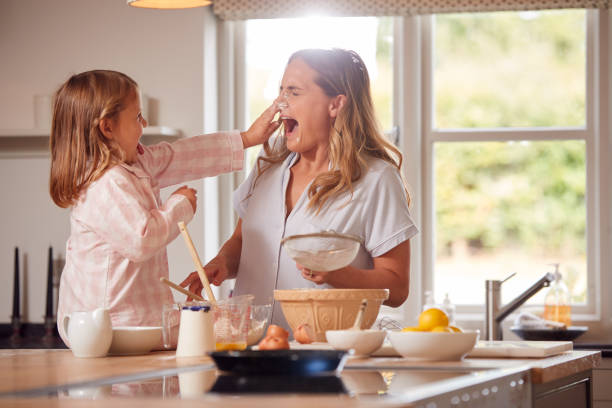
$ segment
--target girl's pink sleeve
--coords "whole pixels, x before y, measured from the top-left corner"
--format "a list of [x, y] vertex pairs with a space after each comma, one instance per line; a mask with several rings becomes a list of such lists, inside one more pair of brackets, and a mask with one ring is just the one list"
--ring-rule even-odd
[[181, 139], [173, 143], [162, 142], [145, 148], [144, 154], [139, 157], [141, 163], [153, 177], [158, 180], [160, 188], [188, 181], [221, 174], [242, 169], [244, 161], [244, 151], [240, 132], [236, 131], [215, 133]]
[[187, 223], [194, 217], [193, 209], [187, 198], [181, 195], [173, 195], [159, 208], [150, 209], [145, 203], [150, 197], [145, 194], [145, 189], [119, 174], [115, 173], [112, 177], [105, 177], [87, 191], [85, 202], [81, 205], [76, 220], [86, 225], [91, 231], [100, 236], [101, 240], [109, 244], [112, 249], [131, 261], [141, 262], [149, 258], [176, 238], [180, 232], [177, 225], [180, 220]]

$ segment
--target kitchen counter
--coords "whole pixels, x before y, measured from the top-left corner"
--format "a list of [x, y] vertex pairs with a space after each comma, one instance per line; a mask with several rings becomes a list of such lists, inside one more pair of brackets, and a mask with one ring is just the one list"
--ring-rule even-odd
[[0, 350], [0, 394], [42, 388], [49, 388], [67, 384], [88, 383], [111, 377], [127, 377], [156, 372], [162, 373], [186, 367], [214, 368], [214, 362], [208, 357], [175, 358], [175, 352], [153, 352], [145, 355], [129, 356], [109, 356], [102, 358], [75, 358], [70, 350], [58, 349], [12, 349], [10, 350]]
[[[549, 382], [596, 367], [601, 363], [601, 355], [598, 351], [584, 350], [574, 350], [546, 358], [498, 358], [494, 359], [484, 358], [466, 358], [462, 361], [450, 362], [428, 362], [428, 366], [433, 368], [442, 367], [452, 367], [456, 369], [482, 369], [513, 368], [525, 366], [530, 368], [532, 384], [541, 384]], [[421, 367], [423, 362], [413, 362], [400, 358], [371, 358], [367, 359], [351, 359], [346, 366], [356, 368], [399, 368]]]
[[[110, 397], [115, 408], [124, 406], [153, 408], [159, 406], [177, 405], [181, 407], [202, 406], [222, 406], [226, 408], [257, 405], [264, 399], [267, 408], [321, 404], [340, 407], [369, 405], [386, 406], [419, 406], [417, 401], [426, 399], [438, 394], [448, 394], [448, 400], [469, 406], [469, 398], [494, 398], [493, 393], [498, 393], [501, 402], [516, 397], [516, 406], [530, 406], [530, 400], [509, 388], [505, 394], [494, 384], [501, 379], [517, 389], [523, 388], [530, 396], [533, 388], [587, 371], [600, 364], [601, 354], [596, 351], [573, 351], [542, 359], [489, 359], [471, 358], [456, 362], [412, 362], [402, 358], [349, 358], [343, 370], [341, 382], [349, 392], [318, 394], [299, 393], [269, 394], [244, 394], [230, 398], [223, 394], [206, 392], [218, 377], [212, 360], [207, 357], [177, 359], [173, 352], [156, 352], [145, 355], [82, 359], [74, 358], [69, 350], [1, 350], [0, 355], [0, 405], [74, 407], [93, 404], [91, 399], [98, 399], [94, 406], [108, 405]], [[206, 390], [192, 396], [184, 395], [187, 382], [197, 379]]]
[[601, 351], [603, 358], [612, 358], [612, 344], [590, 343], [574, 343], [574, 349], [597, 350]]

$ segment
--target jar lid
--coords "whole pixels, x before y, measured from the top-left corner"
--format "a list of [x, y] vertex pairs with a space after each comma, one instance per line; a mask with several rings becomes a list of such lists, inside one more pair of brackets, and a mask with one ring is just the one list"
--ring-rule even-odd
[[206, 312], [210, 311], [210, 306], [208, 305], [192, 305], [190, 306], [183, 306], [183, 310], [199, 311], [203, 311]]

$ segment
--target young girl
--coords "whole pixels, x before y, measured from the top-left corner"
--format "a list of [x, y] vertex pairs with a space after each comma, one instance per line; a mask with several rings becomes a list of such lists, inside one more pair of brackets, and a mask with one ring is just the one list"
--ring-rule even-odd
[[113, 71], [96, 70], [74, 75], [63, 84], [56, 93], [50, 142], [51, 157], [50, 194], [54, 202], [62, 208], [71, 207], [71, 232], [66, 248], [66, 262], [60, 284], [58, 312], [58, 328], [63, 341], [69, 345], [61, 323], [65, 315], [75, 311], [86, 311], [101, 307], [109, 309], [113, 326], [161, 326], [162, 304], [173, 301], [169, 288], [159, 283], [159, 277], [168, 277], [166, 246], [179, 235], [177, 222], [190, 222], [196, 209], [196, 191], [185, 186], [178, 188], [164, 204], [160, 198], [160, 189], [177, 183], [241, 169], [243, 165], [243, 148], [264, 142], [279, 126], [273, 119], [278, 110], [274, 105], [267, 109], [246, 132], [226, 132], [181, 139], [174, 143], [162, 143], [148, 147], [141, 145], [139, 140], [147, 123], [141, 112], [138, 84], [125, 74]]

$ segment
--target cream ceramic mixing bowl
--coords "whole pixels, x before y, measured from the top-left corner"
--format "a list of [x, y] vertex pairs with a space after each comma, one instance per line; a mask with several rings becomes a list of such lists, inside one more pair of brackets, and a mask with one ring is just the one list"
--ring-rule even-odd
[[325, 332], [329, 330], [341, 330], [351, 328], [354, 323], [363, 299], [367, 299], [368, 302], [364, 312], [360, 329], [369, 329], [375, 322], [381, 305], [389, 297], [389, 291], [385, 289], [293, 289], [289, 290], [274, 290], [274, 299], [279, 301], [284, 315], [293, 333], [302, 324], [307, 324], [315, 331], [315, 342], [326, 342]]

